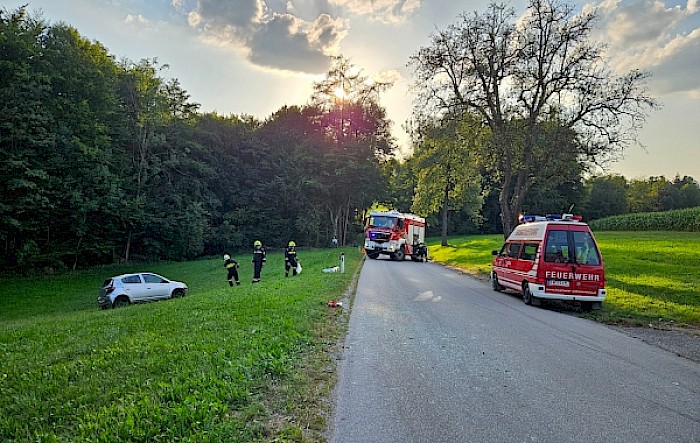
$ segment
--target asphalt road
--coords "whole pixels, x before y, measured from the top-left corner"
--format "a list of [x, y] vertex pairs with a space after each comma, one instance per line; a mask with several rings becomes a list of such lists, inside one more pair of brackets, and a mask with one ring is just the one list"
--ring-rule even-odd
[[493, 292], [489, 285], [432, 263], [394, 262], [383, 259], [366, 261], [359, 280], [343, 354], [330, 433], [332, 443], [393, 442], [700, 442], [700, 365], [596, 323], [550, 309], [526, 306], [518, 296]]

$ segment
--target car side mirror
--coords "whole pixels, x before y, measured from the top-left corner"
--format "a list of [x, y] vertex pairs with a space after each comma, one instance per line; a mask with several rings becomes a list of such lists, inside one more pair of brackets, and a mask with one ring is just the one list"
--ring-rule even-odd
[[498, 251], [496, 250], [492, 250], [492, 255], [496, 256], [498, 255]]

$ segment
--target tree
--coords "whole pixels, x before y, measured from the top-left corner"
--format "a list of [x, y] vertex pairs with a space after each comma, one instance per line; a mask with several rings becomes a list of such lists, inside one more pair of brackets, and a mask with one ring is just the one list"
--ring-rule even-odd
[[672, 184], [679, 189], [680, 197], [679, 196], [680, 204], [680, 208], [687, 208], [700, 206], [700, 185], [691, 177], [685, 175], [682, 179], [677, 175]]
[[481, 142], [480, 127], [470, 119], [459, 120], [452, 116], [447, 116], [430, 127], [419, 129], [422, 135], [414, 155], [417, 181], [412, 210], [420, 214], [429, 214], [441, 212], [441, 244], [447, 247], [448, 223], [448, 215], [450, 211], [463, 210], [473, 219], [478, 219], [478, 211], [482, 203], [479, 187], [479, 180], [474, 162], [469, 152], [474, 152], [473, 146]]
[[624, 176], [618, 175], [604, 175], [590, 178], [586, 183], [587, 196], [584, 208], [584, 218], [593, 220], [610, 216], [625, 214], [629, 212], [629, 203], [627, 198], [628, 188], [628, 183]]
[[324, 185], [331, 194], [327, 209], [334, 228], [333, 234], [345, 245], [348, 239], [348, 228], [358, 210], [369, 206], [378, 199], [384, 186], [378, 163], [379, 159], [386, 158], [392, 154], [395, 144], [389, 130], [389, 125], [384, 108], [379, 104], [379, 94], [390, 87], [391, 83], [369, 79], [345, 57], [334, 57], [332, 66], [325, 79], [314, 84], [312, 106], [318, 111], [316, 120], [331, 143], [323, 156], [324, 166]]
[[493, 134], [490, 158], [484, 165], [491, 174], [497, 175], [501, 187], [499, 202], [505, 236], [512, 231], [535, 179], [553, 179], [560, 170], [543, 171], [543, 157], [560, 149], [558, 140], [545, 141], [541, 137], [553, 135], [560, 140], [567, 140], [581, 161], [602, 163], [611, 159], [636, 139], [636, 135], [649, 110], [657, 106], [655, 100], [647, 95], [643, 85], [649, 74], [635, 70], [617, 77], [605, 63], [602, 46], [589, 40], [596, 19], [595, 11], [574, 15], [574, 7], [553, 0], [531, 0], [525, 15], [518, 22], [513, 10], [502, 4], [491, 4], [485, 14], [461, 15], [456, 23], [432, 36], [432, 46], [421, 48], [411, 59], [415, 74], [415, 86], [419, 93], [415, 111], [418, 117], [436, 113], [459, 112], [478, 115]]
[[45, 225], [36, 217], [49, 203], [45, 185], [49, 177], [42, 163], [42, 151], [53, 143], [54, 137], [50, 129], [52, 117], [44, 105], [50, 97], [50, 79], [40, 44], [47, 26], [43, 21], [29, 17], [23, 7], [11, 13], [0, 10], [0, 115], [0, 151], [3, 157], [0, 163], [0, 239], [3, 243], [3, 257], [11, 263], [25, 264], [38, 253], [37, 236], [45, 232]]

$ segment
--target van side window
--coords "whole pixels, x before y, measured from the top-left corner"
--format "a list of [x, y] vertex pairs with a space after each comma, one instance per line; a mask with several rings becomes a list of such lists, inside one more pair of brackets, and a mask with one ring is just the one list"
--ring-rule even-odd
[[538, 244], [534, 243], [525, 243], [523, 246], [520, 257], [523, 260], [534, 261], [535, 259], [538, 247]]
[[521, 244], [519, 243], [514, 242], [509, 245], [507, 256], [511, 258], [517, 258], [519, 255]]
[[574, 246], [576, 254], [576, 261], [578, 264], [599, 266], [601, 263], [600, 256], [594, 240], [589, 232], [583, 232], [575, 231], [573, 234]]
[[545, 250], [545, 262], [561, 263], [565, 263], [569, 261], [570, 257], [569, 258], [567, 231], [557, 230], [550, 230], [547, 236]]

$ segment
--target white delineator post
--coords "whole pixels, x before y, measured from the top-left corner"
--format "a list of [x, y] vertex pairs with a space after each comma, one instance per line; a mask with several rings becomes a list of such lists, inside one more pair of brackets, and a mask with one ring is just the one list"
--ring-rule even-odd
[[341, 253], [340, 256], [340, 272], [343, 273], [345, 272], [345, 258], [344, 253]]

